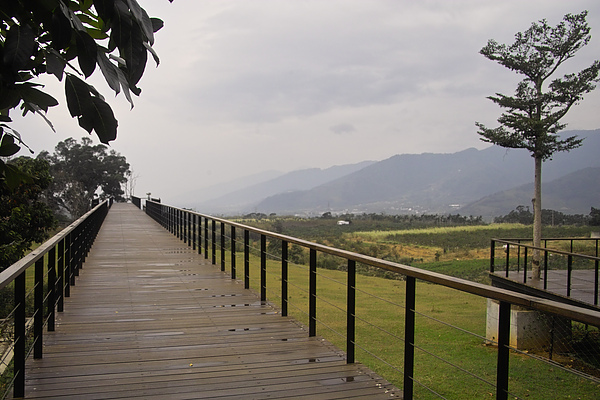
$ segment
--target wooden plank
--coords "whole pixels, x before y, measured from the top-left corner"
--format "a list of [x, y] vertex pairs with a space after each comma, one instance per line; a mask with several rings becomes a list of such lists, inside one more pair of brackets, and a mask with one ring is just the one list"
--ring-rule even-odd
[[275, 307], [263, 302], [240, 281], [232, 280], [215, 266], [170, 234], [132, 205], [115, 204], [111, 210], [61, 314], [57, 319], [56, 331], [44, 335], [44, 359], [28, 361], [26, 375], [26, 398], [111, 399], [177, 399], [226, 398], [245, 399], [308, 398], [312, 399], [387, 398], [401, 397], [401, 391], [360, 364], [345, 364], [345, 354], [321, 338], [309, 338], [305, 329], [293, 319], [281, 316]]
[[[583, 303], [578, 305], [586, 305], [593, 309], [599, 306], [594, 306], [595, 284], [595, 271], [592, 269], [575, 269], [572, 271], [571, 284], [571, 291], [570, 296], [567, 296], [567, 270], [548, 270], [547, 285], [547, 289], [544, 290], [544, 282], [543, 278], [539, 280], [533, 280], [531, 276], [531, 271], [528, 271], [527, 283], [523, 285], [523, 271], [509, 271], [509, 277], [505, 279], [505, 271], [497, 271], [491, 276], [495, 279], [509, 280], [519, 286], [528, 287], [537, 290], [547, 292], [552, 300], [563, 302], [569, 299]], [[540, 295], [539, 292], [534, 295]]]

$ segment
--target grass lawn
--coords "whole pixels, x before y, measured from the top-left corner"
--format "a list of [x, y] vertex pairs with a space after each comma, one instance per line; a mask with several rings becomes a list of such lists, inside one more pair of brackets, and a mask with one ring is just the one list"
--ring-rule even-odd
[[[421, 399], [438, 398], [433, 391], [449, 399], [494, 398], [496, 389], [488, 382], [495, 383], [497, 349], [484, 341], [486, 320], [486, 299], [444, 287], [418, 281], [417, 285], [415, 346], [415, 398]], [[356, 338], [356, 359], [400, 388], [403, 386], [405, 281], [357, 275]], [[516, 398], [539, 399], [599, 399], [600, 385], [527, 355], [511, 353], [509, 390]], [[319, 268], [317, 280], [317, 335], [323, 337], [340, 349], [346, 350], [346, 272]], [[289, 315], [308, 327], [308, 266], [289, 264]], [[280, 262], [270, 259], [267, 264], [267, 297], [274, 305], [281, 306], [281, 281]], [[251, 262], [251, 289], [259, 291], [259, 259], [253, 254]], [[457, 267], [440, 263], [429, 267], [437, 267], [439, 272]], [[466, 265], [466, 270], [481, 268], [477, 263], [476, 267]], [[244, 265], [240, 257], [236, 265]]]

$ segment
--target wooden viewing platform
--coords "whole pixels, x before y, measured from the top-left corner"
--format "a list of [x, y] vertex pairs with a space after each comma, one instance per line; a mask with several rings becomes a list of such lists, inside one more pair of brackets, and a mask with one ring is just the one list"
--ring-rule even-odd
[[345, 399], [354, 398], [377, 399], [402, 398], [399, 390], [360, 364], [346, 364], [345, 354], [318, 336], [310, 338], [302, 326], [289, 317], [282, 317], [275, 307], [264, 303], [240, 281], [233, 280], [201, 255], [192, 250], [131, 204], [113, 204], [65, 305], [64, 312], [57, 315], [56, 331], [44, 334], [44, 358], [27, 360], [26, 377], [26, 398], [111, 399], [198, 399], [203, 398], [234, 399]]
[[595, 298], [595, 294], [598, 290], [595, 286], [595, 270], [587, 269], [589, 270], [572, 270], [570, 295], [567, 295], [567, 270], [548, 270], [547, 286], [544, 290], [544, 283], [543, 279], [533, 280], [529, 270], [526, 283], [524, 283], [523, 271], [510, 271], [507, 278], [505, 271], [500, 271], [490, 274], [493, 285], [499, 287], [519, 292], [550, 299], [556, 301], [597, 310], [600, 307], [594, 306]]

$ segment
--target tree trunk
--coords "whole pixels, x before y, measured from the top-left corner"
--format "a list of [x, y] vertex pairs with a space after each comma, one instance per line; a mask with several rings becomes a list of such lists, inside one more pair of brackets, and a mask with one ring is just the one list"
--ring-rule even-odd
[[[542, 178], [541, 180], [542, 166], [542, 158], [539, 156], [535, 156], [535, 173], [534, 186], [533, 211], [534, 216], [533, 229], [533, 247], [541, 247], [542, 225], [542, 207], [541, 200], [542, 196], [541, 192]], [[540, 250], [533, 250], [532, 267], [532, 279], [536, 280], [540, 280], [540, 275], [541, 254]]]

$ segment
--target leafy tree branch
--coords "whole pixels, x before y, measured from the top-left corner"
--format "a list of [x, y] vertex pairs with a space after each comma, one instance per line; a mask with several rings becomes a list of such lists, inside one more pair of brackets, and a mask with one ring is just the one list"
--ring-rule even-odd
[[[72, 117], [77, 118], [79, 125], [89, 133], [94, 132], [102, 143], [108, 143], [116, 138], [118, 123], [110, 106], [99, 91], [84, 81], [96, 71], [100, 70], [110, 88], [117, 94], [122, 92], [133, 108], [132, 93], [138, 96], [141, 92], [138, 83], [143, 75], [149, 52], [158, 66], [159, 59], [152, 46], [155, 40], [154, 35], [164, 24], [159, 18], [151, 18], [136, 0], [12, 0], [1, 2], [0, 15], [0, 156], [6, 157], [16, 154], [24, 143], [20, 133], [11, 127], [10, 111], [20, 108], [24, 116], [30, 113], [38, 114], [54, 129], [45, 115], [49, 108], [58, 105], [58, 100], [42, 90], [43, 86], [32, 81], [42, 74], [52, 74], [60, 81], [64, 80], [67, 106]], [[13, 188], [19, 177], [0, 159], [0, 182]]]
[[[591, 40], [590, 29], [586, 22], [587, 10], [577, 14], [567, 14], [560, 23], [553, 27], [544, 20], [532, 24], [528, 31], [516, 33], [514, 43], [510, 45], [500, 44], [494, 40], [489, 40], [487, 45], [481, 49], [480, 53], [487, 58], [502, 65], [524, 77], [517, 87], [514, 95], [510, 96], [499, 93], [488, 98], [505, 110], [498, 119], [500, 126], [495, 128], [488, 128], [483, 123], [475, 122], [483, 141], [509, 148], [520, 148], [527, 149], [534, 159], [534, 192], [533, 203], [534, 225], [533, 232], [534, 246], [540, 247], [541, 241], [541, 220], [542, 216], [541, 195], [541, 174], [543, 161], [551, 158], [555, 152], [569, 151], [582, 145], [583, 139], [575, 136], [562, 138], [557, 134], [567, 126], [560, 121], [572, 107], [582, 100], [584, 95], [594, 90], [599, 79], [600, 61], [596, 60], [588, 67], [577, 73], [570, 73], [547, 82], [554, 74], [560, 66], [570, 59]], [[533, 261], [533, 278], [540, 279], [539, 252], [534, 252]]]

